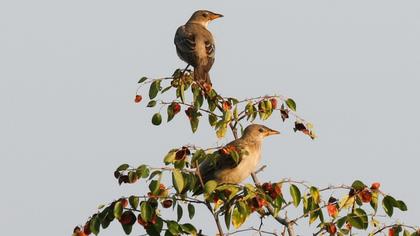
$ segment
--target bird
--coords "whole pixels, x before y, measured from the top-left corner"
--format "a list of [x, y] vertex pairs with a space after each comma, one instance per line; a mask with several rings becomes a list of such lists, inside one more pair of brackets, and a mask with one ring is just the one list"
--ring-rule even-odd
[[[258, 164], [261, 158], [262, 142], [265, 137], [273, 135], [280, 134], [280, 132], [259, 124], [252, 124], [246, 127], [241, 137], [227, 144], [224, 148], [217, 151], [214, 160], [210, 159], [205, 159], [199, 166], [199, 173], [204, 183], [210, 180], [214, 180], [219, 184], [239, 184], [248, 177], [251, 173], [255, 171]], [[239, 161], [234, 160], [230, 154], [229, 156], [229, 150], [235, 150], [241, 153]]]
[[188, 64], [185, 70], [191, 65], [194, 69], [193, 73], [194, 77], [194, 80], [201, 84], [208, 83], [211, 87], [211, 82], [209, 72], [215, 60], [215, 42], [211, 32], [207, 28], [210, 21], [224, 16], [223, 15], [206, 10], [197, 10], [184, 25], [180, 26], [175, 33], [174, 42], [177, 54], [180, 58]]

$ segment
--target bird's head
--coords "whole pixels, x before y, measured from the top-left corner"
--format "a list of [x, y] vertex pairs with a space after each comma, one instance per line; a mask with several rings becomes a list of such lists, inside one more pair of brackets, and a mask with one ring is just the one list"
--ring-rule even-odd
[[263, 138], [271, 135], [280, 134], [280, 132], [269, 128], [263, 125], [255, 124], [251, 124], [245, 128], [242, 138], [248, 138], [262, 140]]
[[206, 10], [199, 10], [195, 12], [194, 12], [188, 22], [193, 23], [197, 23], [202, 25], [205, 27], [207, 27], [208, 23], [213, 20], [218, 18], [223, 17], [223, 15]]

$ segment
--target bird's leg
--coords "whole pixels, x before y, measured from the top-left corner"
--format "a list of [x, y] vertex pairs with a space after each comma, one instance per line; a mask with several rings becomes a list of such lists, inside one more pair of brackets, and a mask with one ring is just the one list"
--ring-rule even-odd
[[182, 73], [184, 76], [185, 73], [188, 69], [190, 65], [189, 63], [185, 68]]

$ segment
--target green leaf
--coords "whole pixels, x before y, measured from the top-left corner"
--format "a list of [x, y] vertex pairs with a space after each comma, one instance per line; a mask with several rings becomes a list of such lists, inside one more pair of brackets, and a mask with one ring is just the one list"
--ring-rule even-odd
[[155, 195], [159, 193], [160, 182], [157, 180], [152, 180], [149, 185], [150, 192]]
[[357, 180], [353, 182], [352, 187], [354, 189], [357, 191], [360, 191], [366, 188], [366, 185], [362, 182], [359, 180]]
[[208, 115], [209, 123], [212, 127], [216, 125], [217, 121], [217, 117], [216, 115], [212, 113], [213, 114], [210, 114]]
[[123, 171], [128, 169], [129, 167], [129, 165], [127, 164], [122, 164], [115, 170], [118, 171]]
[[192, 219], [194, 217], [195, 213], [195, 208], [193, 204], [192, 206], [191, 202], [189, 205], [188, 203], [188, 210], [189, 218]]
[[149, 175], [149, 170], [146, 165], [141, 165], [136, 169], [136, 173], [138, 177], [139, 178], [147, 178]]
[[174, 118], [175, 114], [175, 112], [174, 112], [172, 104], [168, 106], [167, 109], [168, 118], [167, 116], [167, 122], [169, 122]]
[[397, 200], [397, 203], [395, 207], [399, 208], [401, 211], [407, 211], [407, 207], [405, 203], [403, 201], [399, 200], [398, 202]]
[[216, 188], [218, 184], [216, 181], [212, 180], [208, 181], [205, 184], [204, 188], [204, 192], [207, 194], [211, 194]]
[[231, 209], [227, 209], [229, 210], [226, 210], [225, 215], [224, 217], [226, 226], [229, 231], [231, 223], [232, 210]]
[[310, 189], [310, 193], [314, 201], [314, 202], [318, 204], [320, 201], [320, 195], [319, 191], [316, 187], [312, 186]]
[[128, 235], [132, 232], [132, 229], [133, 225], [122, 225], [124, 224], [121, 225], [123, 229], [127, 236]]
[[349, 213], [347, 216], [347, 221], [354, 227], [358, 229], [367, 229], [368, 225], [368, 218], [366, 212], [362, 209], [361, 208], [357, 208], [354, 212], [355, 213]]
[[301, 197], [301, 193], [299, 189], [296, 185], [292, 184], [291, 186], [290, 184], [290, 193], [292, 197], [293, 201], [293, 203], [295, 206], [295, 208], [296, 206], [297, 208], [300, 203]]
[[157, 170], [155, 171], [153, 171], [149, 177], [148, 180], [150, 180], [154, 178], [154, 177], [158, 175], [161, 176], [162, 172], [163, 171]]
[[167, 221], [167, 226], [170, 233], [174, 235], [178, 235], [180, 232], [180, 227], [178, 223], [174, 221]]
[[147, 222], [149, 222], [152, 218], [152, 211], [153, 211], [151, 206], [145, 201], [141, 202], [140, 206], [141, 210], [141, 214], [140, 214], [142, 219]]
[[157, 95], [160, 89], [161, 89], [160, 84], [161, 80], [155, 80], [155, 81], [151, 83], [151, 85], [149, 89], [149, 97], [150, 99], [154, 99]]
[[382, 201], [382, 205], [386, 214], [390, 217], [393, 215], [393, 210], [395, 199], [388, 195], [389, 196], [385, 196]]
[[152, 118], [152, 124], [157, 126], [161, 124], [162, 120], [162, 117], [160, 113], [155, 113]]
[[114, 206], [113, 213], [114, 211], [114, 216], [116, 219], [120, 219], [121, 216], [123, 211], [123, 207], [121, 202], [119, 201], [118, 200]]
[[198, 115], [197, 117], [193, 117], [190, 119], [190, 123], [191, 127], [193, 133], [195, 133], [198, 127], [199, 123]]
[[130, 206], [134, 209], [138, 209], [137, 208], [139, 204], [139, 197], [135, 196], [130, 196], [129, 199]]
[[177, 221], [179, 222], [183, 215], [183, 209], [182, 208], [178, 203], [177, 208]]
[[167, 165], [175, 162], [175, 160], [177, 149], [172, 149], [174, 150], [169, 151], [167, 155], [164, 158], [164, 163]]
[[285, 101], [287, 106], [291, 109], [291, 110], [296, 111], [296, 104], [294, 100], [290, 98]]
[[191, 235], [197, 235], [197, 231], [195, 227], [191, 224], [187, 223], [186, 224], [182, 224], [181, 227], [183, 232], [188, 234]]
[[141, 80], [138, 81], [138, 83], [142, 83], [146, 81], [148, 78], [147, 77], [143, 77], [139, 79]]
[[156, 106], [157, 102], [154, 100], [152, 100], [148, 102], [147, 107], [152, 107]]
[[373, 191], [372, 194], [372, 198], [370, 202], [371, 207], [375, 210], [376, 213], [378, 206], [378, 193], [377, 191]]
[[98, 235], [100, 231], [100, 220], [98, 216], [99, 215], [94, 215], [90, 221], [90, 227], [89, 225], [90, 230], [93, 234]]
[[176, 169], [175, 168], [172, 172], [172, 181], [175, 188], [178, 193], [181, 193], [184, 188], [184, 179], [182, 174], [180, 170]]

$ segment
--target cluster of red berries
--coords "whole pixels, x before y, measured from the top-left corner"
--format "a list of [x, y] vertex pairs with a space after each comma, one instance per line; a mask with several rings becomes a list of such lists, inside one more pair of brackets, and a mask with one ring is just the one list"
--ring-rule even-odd
[[274, 200], [275, 199], [279, 196], [282, 196], [281, 188], [281, 184], [277, 183], [265, 182], [262, 186], [263, 191], [268, 195]]

